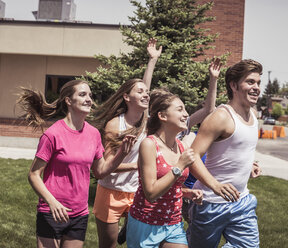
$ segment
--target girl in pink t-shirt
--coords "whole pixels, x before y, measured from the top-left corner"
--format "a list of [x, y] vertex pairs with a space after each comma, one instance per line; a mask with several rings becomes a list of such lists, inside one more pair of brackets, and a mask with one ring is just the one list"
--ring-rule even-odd
[[127, 232], [127, 246], [132, 248], [137, 247], [154, 247], [159, 246], [164, 247], [166, 243], [175, 247], [187, 247], [186, 234], [183, 227], [181, 212], [182, 202], [182, 184], [188, 176], [189, 171], [187, 166], [194, 162], [193, 150], [189, 148], [185, 150], [180, 141], [176, 139], [176, 135], [187, 128], [187, 120], [188, 116], [183, 103], [177, 96], [167, 91], [159, 89], [152, 91], [150, 101], [150, 116], [147, 123], [148, 137], [144, 139], [140, 146], [138, 163], [139, 173], [139, 186], [132, 205], [128, 219]]
[[[61, 112], [65, 114], [64, 119], [57, 121], [41, 136], [36, 154], [30, 170], [28, 178], [32, 187], [39, 196], [36, 230], [37, 236], [37, 247], [61, 247], [83, 247], [88, 220], [88, 198], [90, 174], [91, 167], [96, 178], [103, 177], [115, 170], [129, 152], [135, 141], [135, 137], [131, 135], [125, 137], [113, 160], [106, 161], [103, 157], [104, 149], [101, 142], [101, 137], [99, 131], [87, 123], [85, 119], [90, 112], [92, 104], [91, 92], [87, 82], [80, 80], [74, 80], [67, 83], [61, 88], [59, 98], [51, 104], [48, 104], [42, 94], [29, 89], [24, 88], [19, 98], [18, 103], [26, 113], [24, 117], [31, 124], [38, 128], [47, 119], [53, 117]], [[43, 173], [43, 181], [41, 176]]]

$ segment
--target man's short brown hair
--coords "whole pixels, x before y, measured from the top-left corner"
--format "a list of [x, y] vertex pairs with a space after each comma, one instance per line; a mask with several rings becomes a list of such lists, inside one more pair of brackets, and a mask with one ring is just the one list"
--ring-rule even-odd
[[233, 99], [233, 92], [231, 88], [230, 83], [233, 82], [237, 84], [239, 83], [240, 79], [246, 76], [251, 73], [255, 72], [260, 74], [261, 76], [262, 72], [262, 65], [258, 62], [251, 59], [245, 59], [247, 60], [242, 60], [227, 69], [225, 76], [226, 87], [229, 100]]

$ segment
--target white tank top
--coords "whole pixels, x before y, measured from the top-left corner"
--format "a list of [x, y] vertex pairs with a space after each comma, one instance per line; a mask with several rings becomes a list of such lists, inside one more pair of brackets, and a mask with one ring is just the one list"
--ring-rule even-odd
[[[132, 170], [134, 171], [126, 172], [112, 173], [104, 178], [97, 181], [103, 187], [107, 188], [124, 192], [135, 193], [138, 187], [138, 170]], [[122, 163], [132, 163], [137, 162], [139, 153], [139, 148], [140, 144], [145, 137], [146, 137], [146, 133], [142, 133], [137, 139], [137, 141], [132, 148], [132, 149], [129, 154], [125, 157]], [[120, 133], [126, 130], [127, 128], [125, 123], [124, 114], [120, 114], [122, 115], [119, 115], [119, 131]]]
[[[250, 126], [243, 123], [237, 116], [230, 106], [226, 105], [221, 105], [218, 107], [224, 107], [231, 115], [234, 121], [235, 129], [231, 136], [223, 140], [212, 143], [207, 152], [206, 166], [210, 173], [221, 183], [231, 183], [240, 193], [240, 199], [246, 196], [249, 192], [247, 185], [248, 179], [249, 179], [253, 164], [255, 151], [258, 139], [258, 122], [251, 108], [250, 112], [253, 118], [253, 125]], [[217, 195], [209, 188], [204, 185], [199, 181], [197, 181], [192, 189], [203, 189], [204, 200], [213, 203], [228, 203], [222, 197]]]

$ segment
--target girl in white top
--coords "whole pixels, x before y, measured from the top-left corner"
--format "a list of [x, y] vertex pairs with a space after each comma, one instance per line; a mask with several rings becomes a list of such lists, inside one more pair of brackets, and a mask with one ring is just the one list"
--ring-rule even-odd
[[99, 109], [100, 115], [96, 113], [96, 127], [104, 134], [105, 153], [105, 157], [108, 161], [115, 156], [115, 152], [121, 141], [126, 134], [132, 134], [137, 137], [137, 141], [130, 154], [128, 154], [123, 162], [114, 173], [98, 181], [97, 191], [93, 209], [96, 219], [99, 242], [99, 247], [102, 248], [116, 247], [118, 234], [118, 222], [122, 216], [126, 216], [133, 201], [134, 195], [137, 189], [138, 183], [137, 161], [138, 157], [138, 148], [141, 142], [146, 136], [145, 132], [147, 117], [147, 112], [149, 101], [149, 91], [151, 83], [153, 71], [157, 60], [161, 53], [162, 47], [156, 50], [156, 39], [149, 39], [147, 50], [150, 57], [148, 65], [143, 79], [132, 79], [123, 84], [114, 95], [107, 100]]

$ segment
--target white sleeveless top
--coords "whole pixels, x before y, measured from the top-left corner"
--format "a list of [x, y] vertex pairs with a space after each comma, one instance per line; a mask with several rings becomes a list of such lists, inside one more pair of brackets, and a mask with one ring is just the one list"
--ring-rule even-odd
[[[97, 181], [103, 187], [107, 188], [124, 192], [135, 193], [138, 187], [138, 170], [134, 170], [132, 171], [126, 172], [112, 173], [104, 178]], [[139, 153], [139, 148], [140, 144], [145, 137], [146, 137], [146, 133], [142, 133], [137, 139], [137, 141], [132, 148], [132, 149], [129, 154], [125, 157], [122, 163], [132, 163], [137, 162]], [[119, 131], [120, 133], [126, 130], [127, 128], [125, 123], [124, 114], [120, 114], [122, 115], [119, 115]]]
[[[212, 143], [207, 152], [206, 166], [210, 173], [221, 183], [231, 183], [240, 193], [240, 199], [249, 194], [249, 191], [247, 187], [247, 183], [249, 179], [254, 160], [255, 151], [258, 139], [258, 122], [251, 108], [250, 112], [253, 118], [253, 125], [250, 126], [243, 123], [231, 109], [231, 107], [227, 105], [221, 105], [218, 107], [224, 107], [231, 115], [234, 121], [235, 129], [231, 136], [223, 140]], [[192, 189], [203, 189], [203, 200], [213, 203], [228, 203], [222, 197], [217, 195], [209, 188], [204, 185], [198, 180]]]

